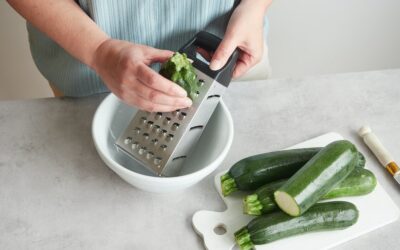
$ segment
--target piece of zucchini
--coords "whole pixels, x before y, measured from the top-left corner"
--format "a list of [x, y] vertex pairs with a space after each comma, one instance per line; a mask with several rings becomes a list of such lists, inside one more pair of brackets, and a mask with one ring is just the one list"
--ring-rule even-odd
[[234, 234], [236, 242], [242, 250], [247, 250], [254, 249], [254, 245], [259, 245], [268, 243], [291, 236], [316, 231], [344, 229], [351, 226], [357, 222], [358, 216], [358, 211], [355, 205], [349, 202], [341, 201], [333, 201], [331, 202], [317, 203], [301, 216], [293, 217], [281, 211], [277, 211], [273, 213], [264, 215], [257, 217], [248, 223], [248, 225], [240, 229]]
[[298, 216], [306, 211], [326, 194], [335, 186], [343, 180], [355, 169], [358, 159], [358, 152], [355, 146], [350, 142], [346, 140], [341, 140], [330, 143], [313, 157], [283, 185], [274, 193], [274, 197], [277, 204], [283, 211], [292, 216]]
[[179, 85], [186, 90], [188, 97], [194, 99], [198, 90], [198, 81], [196, 73], [194, 68], [192, 64], [185, 53], [175, 52], [171, 58], [167, 61], [162, 64], [161, 68], [159, 73], [166, 78]]
[[[254, 190], [267, 183], [290, 177], [302, 167], [308, 161], [323, 148], [317, 147], [319, 148], [306, 148], [278, 151], [255, 155], [243, 159], [235, 163], [226, 174], [221, 176], [221, 184], [222, 194], [226, 196], [238, 190], [247, 191]], [[358, 153], [358, 167], [364, 167], [365, 163], [365, 157], [360, 153]]]
[[[376, 186], [376, 178], [374, 174], [367, 169], [361, 168], [355, 168], [346, 178], [321, 198], [321, 200], [343, 197], [354, 196], [359, 196], [367, 194], [373, 191]], [[255, 193], [246, 196], [243, 200], [245, 214], [254, 215], [258, 216], [258, 215], [270, 213], [279, 209], [274, 199], [274, 192], [288, 180], [284, 179], [267, 184], [257, 189]]]

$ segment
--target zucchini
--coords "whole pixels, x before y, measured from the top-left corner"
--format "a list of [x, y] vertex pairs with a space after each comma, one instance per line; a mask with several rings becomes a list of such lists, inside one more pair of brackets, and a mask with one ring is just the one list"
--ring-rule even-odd
[[283, 238], [308, 232], [328, 230], [343, 229], [351, 226], [357, 222], [358, 216], [358, 211], [355, 205], [349, 202], [341, 201], [333, 201], [331, 202], [317, 203], [305, 213], [297, 217], [292, 217], [281, 211], [274, 212], [274, 213], [257, 217], [248, 223], [248, 225], [240, 229], [234, 234], [236, 242], [242, 250], [254, 249], [254, 245], [259, 245], [269, 243]]
[[[355, 168], [350, 174], [350, 175], [322, 197], [321, 200], [351, 196], [359, 196], [367, 194], [373, 191], [376, 186], [376, 176], [370, 171], [363, 168]], [[278, 207], [274, 199], [274, 192], [288, 180], [284, 179], [267, 184], [257, 189], [255, 193], [247, 196], [243, 199], [244, 207], [244, 213], [251, 215], [259, 215], [269, 213], [278, 210]]]
[[246, 214], [259, 216], [258, 215], [269, 213], [277, 210], [278, 207], [274, 199], [274, 192], [279, 188], [285, 183], [287, 182], [287, 178], [273, 182], [269, 183], [259, 188], [252, 194], [245, 196], [243, 200], [243, 212]]
[[186, 90], [187, 96], [193, 99], [196, 97], [196, 93], [198, 90], [198, 80], [195, 69], [185, 53], [175, 52], [172, 57], [161, 65], [160, 74], [166, 78], [179, 85]]
[[[317, 147], [319, 148], [307, 148], [287, 150], [272, 152], [251, 156], [243, 159], [235, 163], [226, 174], [221, 176], [221, 186], [222, 194], [226, 196], [238, 190], [247, 191], [254, 190], [267, 183], [278, 180], [291, 177], [296, 172], [308, 161], [323, 148]], [[365, 163], [365, 157], [360, 153], [358, 154], [359, 162], [359, 167], [364, 167]]]
[[292, 216], [298, 216], [306, 211], [335, 186], [343, 180], [354, 170], [358, 160], [357, 148], [351, 142], [344, 140], [339, 140], [331, 143], [324, 148], [319, 152], [309, 161], [284, 184], [278, 190], [274, 192], [274, 197], [277, 204], [283, 211]]
[[329, 199], [341, 197], [356, 196], [365, 195], [372, 192], [375, 189], [377, 182], [375, 175], [367, 169], [360, 168], [356, 168], [348, 177], [341, 182], [329, 192], [323, 196], [323, 199]]

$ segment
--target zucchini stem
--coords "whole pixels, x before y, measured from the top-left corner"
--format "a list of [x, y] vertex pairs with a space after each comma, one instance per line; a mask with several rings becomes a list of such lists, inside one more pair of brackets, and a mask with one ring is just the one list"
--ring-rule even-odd
[[235, 240], [236, 242], [239, 246], [241, 250], [251, 250], [255, 249], [250, 237], [250, 234], [249, 234], [246, 226], [237, 231], [234, 236], [235, 236]]
[[221, 180], [221, 184], [222, 194], [225, 196], [227, 196], [232, 193], [238, 190], [238, 189], [234, 180], [229, 174], [230, 173], [225, 173], [227, 174], [222, 175], [220, 179]]
[[251, 194], [253, 195], [248, 195], [244, 198], [243, 202], [244, 204], [243, 209], [244, 207], [244, 213], [247, 214], [251, 215], [255, 215], [257, 216], [262, 214], [261, 210], [263, 209], [263, 205], [261, 203], [258, 199], [258, 195], [256, 194]]

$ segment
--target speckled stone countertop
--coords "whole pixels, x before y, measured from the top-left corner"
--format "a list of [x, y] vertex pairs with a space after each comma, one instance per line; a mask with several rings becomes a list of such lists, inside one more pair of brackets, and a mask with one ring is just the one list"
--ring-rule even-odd
[[[105, 165], [96, 153], [91, 136], [91, 123], [95, 110], [105, 95], [79, 99], [47, 99], [0, 102], [0, 249], [204, 249], [201, 238], [192, 230], [191, 219], [194, 212], [202, 209], [222, 211], [226, 208], [213, 187], [214, 173], [195, 186], [179, 193], [161, 195], [142, 192], [128, 185]], [[400, 188], [379, 164], [355, 132], [361, 125], [369, 124], [398, 161], [400, 161], [400, 69], [370, 72], [342, 74], [302, 78], [289, 78], [237, 83], [232, 83], [224, 99], [234, 118], [235, 136], [231, 150], [217, 172], [228, 168], [236, 161], [246, 156], [263, 152], [281, 149], [327, 132], [334, 131], [353, 141], [366, 156], [370, 168], [376, 175], [380, 183], [400, 207]], [[337, 249], [397, 249], [400, 242], [396, 233], [400, 231], [400, 220], [335, 248]]]

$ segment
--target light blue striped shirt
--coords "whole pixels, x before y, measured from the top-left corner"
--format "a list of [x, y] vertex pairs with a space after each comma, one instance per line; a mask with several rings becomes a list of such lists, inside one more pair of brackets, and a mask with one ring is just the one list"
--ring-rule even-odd
[[[162, 49], [177, 50], [196, 33], [201, 30], [206, 30], [222, 38], [232, 10], [241, 0], [75, 0], [95, 23], [112, 38], [125, 40]], [[97, 74], [87, 66], [75, 59], [53, 41], [28, 23], [27, 25], [32, 56], [37, 67], [47, 80], [53, 84], [66, 96], [85, 96], [109, 91]], [[157, 65], [152, 67], [156, 69]]]

